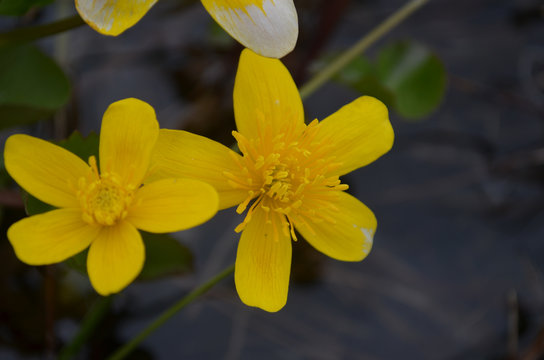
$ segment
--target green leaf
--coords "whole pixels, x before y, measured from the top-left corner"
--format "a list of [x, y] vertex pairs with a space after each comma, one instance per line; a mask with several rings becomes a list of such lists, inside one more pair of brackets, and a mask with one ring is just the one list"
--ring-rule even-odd
[[227, 49], [231, 47], [235, 42], [231, 36], [220, 26], [214, 21], [210, 21], [210, 25], [208, 29], [207, 38], [209, 43], [218, 48], [223, 49]]
[[67, 139], [59, 142], [58, 145], [66, 149], [80, 157], [80, 158], [86, 162], [88, 162], [89, 157], [94, 156], [98, 159], [99, 147], [99, 137], [96, 133], [92, 132], [86, 137], [84, 138], [78, 131], [74, 131]]
[[364, 95], [372, 96], [379, 99], [406, 119], [417, 119], [425, 117], [438, 107], [444, 95], [446, 86], [446, 71], [440, 59], [424, 46], [419, 44], [406, 42], [397, 42], [384, 47], [379, 53], [376, 63], [372, 63], [365, 57], [359, 57], [347, 66], [335, 77], [336, 81], [347, 85]]
[[23, 15], [27, 12], [33, 7], [38, 6], [44, 6], [54, 1], [52, 0], [0, 0], [0, 15], [5, 15], [18, 16]]
[[167, 276], [188, 273], [193, 270], [193, 256], [190, 250], [168, 234], [154, 234], [141, 232], [144, 240], [146, 252], [146, 261], [143, 269], [139, 277], [140, 280], [150, 280]]
[[353, 88], [361, 93], [361, 94], [368, 95], [375, 97], [383, 102], [389, 106], [394, 106], [395, 100], [395, 94], [389, 89], [383, 85], [379, 79], [375, 76], [371, 75], [372, 76], [365, 76], [360, 78], [358, 82], [353, 85]]
[[[342, 70], [336, 78], [338, 81], [349, 84], [355, 84], [359, 82], [362, 77], [374, 76], [375, 74], [374, 65], [365, 57], [362, 56], [355, 59]], [[326, 62], [330, 62], [335, 58], [331, 56]], [[324, 67], [325, 63], [321, 66]]]
[[3, 119], [0, 123], [0, 129], [2, 129], [20, 125], [30, 124], [50, 117], [54, 113], [50, 109], [46, 109], [34, 108], [26, 106], [16, 105], [0, 105], [0, 119]]
[[413, 119], [424, 117], [429, 114], [441, 103], [446, 87], [446, 71], [440, 59], [428, 49], [420, 44], [405, 42], [399, 42], [382, 49], [378, 57], [377, 69], [380, 80], [395, 96], [395, 108], [404, 118]]
[[56, 208], [41, 201], [34, 197], [30, 194], [24, 191], [23, 196], [23, 200], [25, 207], [26, 214], [29, 216], [40, 214], [54, 209]]
[[70, 94], [70, 86], [69, 81], [59, 66], [49, 57], [43, 53], [35, 46], [31, 44], [7, 45], [0, 48], [0, 115], [2, 119], [0, 123], [0, 129], [15, 125], [31, 123], [46, 118], [51, 115], [68, 101]]
[[359, 57], [343, 69], [335, 79], [339, 82], [346, 84], [361, 93], [361, 94], [376, 97], [386, 104], [390, 106], [394, 103], [394, 94], [382, 84], [377, 75], [374, 65], [365, 57]]
[[84, 275], [87, 275], [87, 269], [86, 265], [87, 259], [88, 249], [85, 249], [85, 250], [71, 257], [64, 261], [65, 264], [69, 267], [75, 270]]

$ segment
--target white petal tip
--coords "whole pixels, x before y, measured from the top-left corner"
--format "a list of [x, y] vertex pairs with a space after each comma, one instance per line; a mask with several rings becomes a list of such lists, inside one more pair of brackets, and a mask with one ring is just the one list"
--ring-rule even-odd
[[224, 1], [212, 0], [203, 0], [204, 5], [213, 17], [226, 31], [243, 45], [262, 56], [274, 58], [281, 58], [293, 50], [296, 44], [298, 36], [298, 19], [296, 9], [292, 0], [241, 1], [234, 5], [228, 4]]

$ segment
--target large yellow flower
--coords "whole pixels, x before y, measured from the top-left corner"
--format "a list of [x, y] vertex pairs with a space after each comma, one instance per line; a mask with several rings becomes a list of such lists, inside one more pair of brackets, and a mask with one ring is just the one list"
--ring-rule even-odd
[[245, 49], [241, 56], [234, 91], [234, 108], [238, 132], [232, 132], [243, 155], [239, 155], [223, 145], [203, 137], [182, 131], [161, 130], [158, 143], [152, 158], [154, 175], [158, 178], [174, 176], [198, 178], [214, 186], [219, 194], [221, 210], [238, 204], [237, 213], [247, 212], [245, 218], [235, 231], [242, 232], [238, 247], [235, 271], [235, 281], [238, 293], [245, 304], [273, 312], [281, 309], [286, 304], [291, 260], [291, 239], [296, 240], [295, 229], [318, 250], [335, 259], [347, 261], [360, 261], [370, 252], [377, 223], [374, 215], [362, 202], [344, 192], [348, 187], [340, 182], [339, 177], [374, 161], [390, 149], [394, 138], [386, 107], [377, 99], [365, 96], [355, 100], [321, 122], [315, 121], [305, 126], [302, 102], [297, 89], [289, 73], [279, 60], [264, 58]]
[[[293, 50], [298, 37], [298, 22], [296, 10], [292, 0], [200, 0], [215, 20], [233, 37], [245, 46], [264, 56], [279, 58]], [[158, 0], [75, 0], [77, 10], [83, 19], [93, 28], [103, 34], [117, 36], [137, 23]]]
[[91, 282], [97, 292], [103, 295], [118, 292], [131, 283], [140, 272], [144, 263], [145, 251], [142, 239], [137, 229], [158, 233], [178, 231], [198, 225], [209, 219], [216, 213], [218, 205], [217, 192], [209, 185], [200, 181], [189, 179], [168, 178], [141, 186], [149, 168], [151, 152], [159, 136], [159, 128], [153, 108], [145, 102], [135, 99], [125, 99], [110, 105], [103, 117], [99, 148], [100, 172], [95, 157], [91, 157], [88, 164], [72, 153], [52, 143], [30, 136], [19, 134], [11, 136], [6, 142], [4, 155], [6, 169], [16, 182], [35, 197], [58, 208], [48, 212], [26, 218], [12, 225], [8, 231], [8, 237], [19, 259], [31, 265], [42, 265], [60, 262], [82, 251], [90, 245], [87, 261], [87, 268]]

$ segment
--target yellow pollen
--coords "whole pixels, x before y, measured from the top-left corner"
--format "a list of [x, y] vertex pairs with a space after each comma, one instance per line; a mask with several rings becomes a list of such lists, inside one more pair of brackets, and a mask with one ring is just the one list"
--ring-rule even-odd
[[112, 226], [127, 216], [127, 210], [132, 202], [134, 194], [134, 190], [121, 185], [118, 175], [110, 173], [104, 173], [99, 175], [96, 164], [96, 160], [93, 155], [89, 160], [90, 165], [94, 176], [91, 179], [81, 178], [79, 182], [78, 198], [83, 211], [83, 220], [92, 225]]

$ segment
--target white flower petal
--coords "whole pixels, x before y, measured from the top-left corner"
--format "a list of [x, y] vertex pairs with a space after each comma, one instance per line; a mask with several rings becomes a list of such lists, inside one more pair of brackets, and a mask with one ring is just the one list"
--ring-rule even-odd
[[296, 9], [292, 0], [202, 0], [203, 4], [215, 20], [233, 37], [243, 45], [257, 53], [266, 57], [281, 58], [294, 49], [298, 36], [298, 21]]

